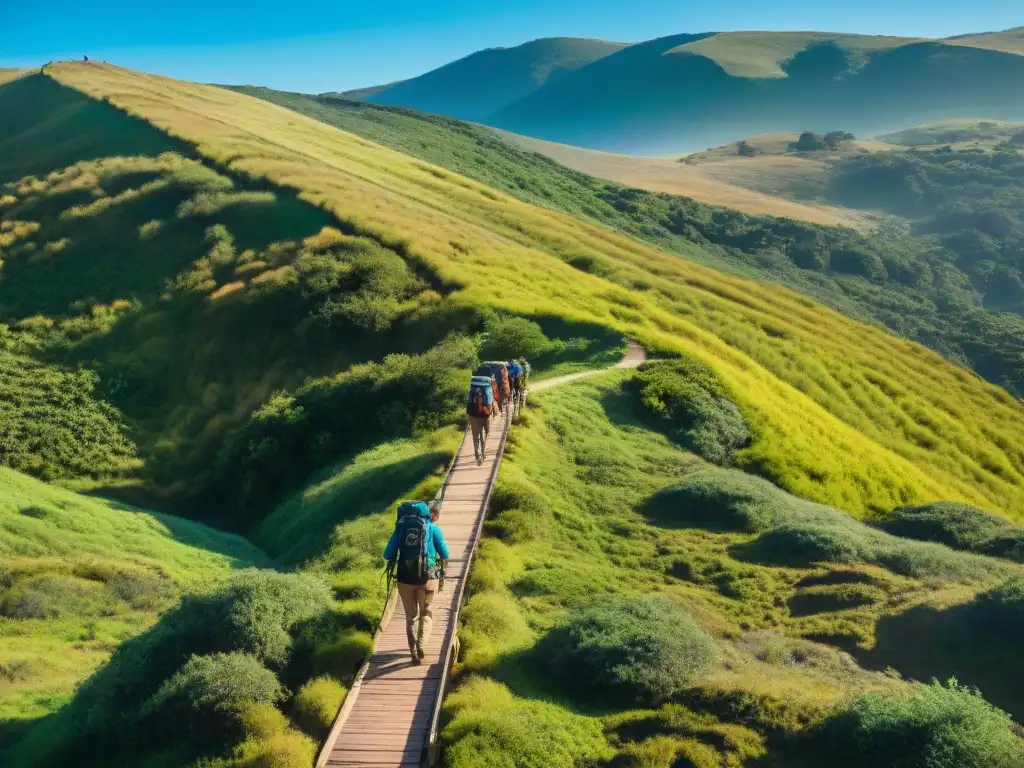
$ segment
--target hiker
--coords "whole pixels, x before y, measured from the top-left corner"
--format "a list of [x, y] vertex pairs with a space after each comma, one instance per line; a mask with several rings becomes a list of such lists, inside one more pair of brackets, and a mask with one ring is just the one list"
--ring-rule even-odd
[[425, 655], [425, 647], [430, 637], [432, 626], [432, 601], [438, 589], [438, 580], [443, 570], [443, 563], [450, 555], [442, 532], [436, 522], [440, 514], [435, 503], [404, 501], [398, 505], [396, 526], [384, 551], [384, 557], [389, 565], [389, 576], [395, 578], [399, 595], [405, 612], [407, 637], [413, 664], [420, 664]]
[[491, 416], [497, 415], [503, 413], [503, 406], [500, 394], [500, 387], [493, 373], [490, 378], [493, 393], [494, 393], [491, 411]]
[[521, 401], [523, 368], [517, 361], [513, 360], [508, 364], [508, 369], [513, 400], [518, 405]]
[[484, 458], [486, 442], [489, 435], [489, 422], [494, 406], [494, 390], [495, 386], [493, 377], [475, 376], [471, 380], [467, 408], [475, 457], [478, 464], [482, 464]]
[[521, 385], [524, 390], [527, 388], [529, 375], [531, 371], [531, 367], [528, 361], [524, 358], [519, 358], [517, 361], [521, 367], [523, 372], [521, 378]]

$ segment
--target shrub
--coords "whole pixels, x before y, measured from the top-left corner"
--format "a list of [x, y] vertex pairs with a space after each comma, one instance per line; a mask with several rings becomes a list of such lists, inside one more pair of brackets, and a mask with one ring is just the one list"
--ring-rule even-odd
[[223, 733], [240, 730], [242, 713], [252, 704], [272, 704], [283, 699], [284, 692], [276, 676], [255, 657], [244, 653], [220, 653], [204, 656], [194, 655], [170, 678], [162, 685], [143, 707], [143, 714], [158, 716], [182, 732], [190, 731], [204, 733], [208, 737], [223, 739]]
[[738, 472], [724, 472], [717, 470], [702, 470], [689, 475], [680, 482], [658, 492], [645, 506], [646, 511], [658, 517], [660, 522], [693, 525], [711, 529], [742, 532], [756, 532], [766, 530], [786, 513], [780, 500], [781, 492], [768, 481]]
[[505, 686], [488, 680], [473, 678], [446, 698], [445, 708], [451, 719], [442, 732], [446, 764], [451, 768], [479, 768], [483, 766], [505, 766], [519, 768], [574, 768], [607, 760], [613, 755], [602, 732], [600, 721], [574, 714], [551, 703], [515, 697]]
[[733, 553], [740, 558], [771, 565], [805, 567], [817, 562], [877, 564], [902, 575], [966, 582], [981, 580], [1000, 570], [999, 562], [965, 553], [956, 552], [938, 544], [901, 539], [861, 523], [840, 510], [794, 497], [766, 481], [737, 471], [709, 468], [695, 473], [653, 495], [641, 509], [662, 524], [674, 523], [723, 530], [762, 534], [754, 541], [733, 546]]
[[1019, 577], [1007, 581], [977, 596], [971, 604], [972, 617], [977, 628], [987, 636], [1017, 637], [1024, 633], [1024, 579]]
[[232, 768], [308, 768], [316, 758], [316, 746], [312, 740], [290, 727], [284, 715], [274, 707], [267, 704], [249, 706], [240, 717], [246, 738], [235, 750], [233, 757], [224, 763]]
[[318, 647], [313, 660], [313, 668], [316, 674], [327, 674], [339, 679], [350, 679], [372, 652], [372, 636], [366, 632], [355, 630], [345, 631], [333, 642]]
[[907, 538], [940, 543], [956, 549], [1024, 560], [1024, 531], [1010, 522], [970, 505], [956, 502], [934, 502], [934, 503], [897, 508], [879, 524], [881, 528], [891, 534]]
[[937, 682], [896, 693], [870, 693], [857, 698], [847, 710], [827, 719], [815, 731], [814, 736], [820, 738], [823, 751], [840, 766], [889, 766], [899, 768], [1006, 768], [1024, 764], [1024, 743], [1015, 732], [1010, 717], [984, 700], [978, 692], [960, 686], [952, 679], [947, 687]]
[[484, 358], [505, 360], [518, 357], [535, 358], [545, 353], [553, 345], [536, 322], [522, 317], [494, 315], [485, 323], [486, 339], [480, 352]]
[[696, 358], [684, 357], [675, 360], [644, 363], [631, 380], [631, 388], [638, 393], [643, 406], [655, 420], [667, 426], [669, 433], [681, 444], [709, 461], [719, 464], [730, 463], [736, 450], [749, 444], [752, 436], [745, 419], [713, 371]]
[[677, 603], [661, 598], [630, 598], [600, 602], [571, 616], [566, 625], [549, 633], [541, 648], [554, 674], [570, 678], [574, 687], [602, 697], [624, 697], [638, 703], [659, 703], [689, 687], [711, 667], [716, 658], [716, 649], [712, 640]]
[[293, 703], [293, 719], [307, 734], [319, 740], [326, 738], [347, 692], [345, 687], [332, 677], [322, 676], [308, 682], [300, 688]]
[[353, 451], [386, 438], [428, 431], [459, 420], [464, 414], [466, 373], [477, 362], [474, 344], [465, 337], [452, 337], [420, 356], [390, 355], [381, 362], [355, 366], [343, 374], [310, 381], [293, 393], [276, 393], [242, 425], [228, 434], [218, 457], [208, 493], [220, 500], [229, 500], [224, 514], [238, 523], [250, 524], [273, 505], [279, 497], [336, 456]]

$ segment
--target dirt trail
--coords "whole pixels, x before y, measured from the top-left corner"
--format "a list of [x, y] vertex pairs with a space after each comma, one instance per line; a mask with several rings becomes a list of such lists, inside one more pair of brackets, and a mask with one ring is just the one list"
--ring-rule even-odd
[[647, 358], [645, 350], [635, 342], [628, 342], [628, 349], [626, 354], [620, 362], [607, 369], [590, 370], [547, 379], [529, 386], [529, 392], [534, 393], [571, 381], [604, 373], [608, 370], [634, 368], [645, 362]]

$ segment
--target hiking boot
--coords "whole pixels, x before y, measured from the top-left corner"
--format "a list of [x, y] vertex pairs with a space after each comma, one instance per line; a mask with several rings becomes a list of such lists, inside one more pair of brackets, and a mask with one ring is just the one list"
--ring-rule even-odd
[[417, 662], [422, 661], [425, 656], [425, 652], [422, 647], [418, 647], [416, 651]]

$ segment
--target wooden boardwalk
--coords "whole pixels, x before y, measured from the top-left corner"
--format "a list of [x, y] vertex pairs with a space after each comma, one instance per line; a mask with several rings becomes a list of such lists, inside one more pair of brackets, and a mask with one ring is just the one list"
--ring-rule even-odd
[[450, 551], [445, 587], [433, 600], [433, 629], [422, 665], [412, 665], [405, 632], [404, 613], [393, 594], [371, 657], [357, 676], [317, 762], [317, 766], [365, 766], [369, 768], [421, 766], [433, 758], [441, 700], [453, 656], [455, 635], [466, 577], [481, 530], [490, 493], [502, 455], [510, 421], [502, 416], [492, 420], [484, 464], [478, 465], [474, 457], [471, 437], [467, 434], [446, 479], [439, 522]]

